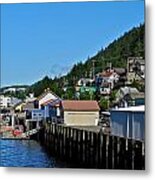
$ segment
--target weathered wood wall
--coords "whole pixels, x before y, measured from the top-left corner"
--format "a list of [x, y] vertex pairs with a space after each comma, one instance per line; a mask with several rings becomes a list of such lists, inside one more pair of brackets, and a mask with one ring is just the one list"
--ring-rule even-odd
[[145, 170], [145, 151], [144, 142], [138, 141], [131, 139], [127, 139], [110, 135], [106, 135], [101, 131], [91, 131], [80, 128], [63, 126], [64, 125], [53, 124], [51, 124], [40, 130], [39, 139], [47, 148], [52, 155], [63, 161], [68, 163], [71, 167], [82, 168], [86, 168], [121, 169]]

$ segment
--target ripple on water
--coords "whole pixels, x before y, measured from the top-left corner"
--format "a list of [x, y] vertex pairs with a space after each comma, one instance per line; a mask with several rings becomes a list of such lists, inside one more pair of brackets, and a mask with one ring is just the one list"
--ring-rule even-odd
[[41, 145], [35, 141], [31, 140], [0, 140], [0, 147], [1, 151], [0, 158], [0, 166], [7, 167], [33, 167], [52, 168], [56, 166], [55, 159], [51, 157], [48, 156], [43, 147], [39, 146]]

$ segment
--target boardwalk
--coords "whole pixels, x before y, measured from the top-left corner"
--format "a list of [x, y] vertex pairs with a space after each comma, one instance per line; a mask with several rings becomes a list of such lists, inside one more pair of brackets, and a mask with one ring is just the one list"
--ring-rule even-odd
[[60, 159], [71, 164], [71, 167], [84, 168], [90, 168], [113, 169], [132, 169], [145, 170], [145, 147], [144, 142], [140, 141], [136, 141], [132, 139], [127, 139], [119, 137], [109, 135], [105, 135], [98, 127], [69, 127], [62, 125], [50, 124], [52, 125], [47, 125], [44, 129], [40, 130], [40, 141], [47, 147], [51, 154]]

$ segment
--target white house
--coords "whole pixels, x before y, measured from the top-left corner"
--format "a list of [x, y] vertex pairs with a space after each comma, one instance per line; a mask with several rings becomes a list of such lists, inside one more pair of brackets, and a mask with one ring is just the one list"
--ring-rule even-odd
[[77, 85], [78, 86], [89, 86], [95, 81], [93, 79], [89, 78], [82, 78], [78, 80]]
[[55, 100], [59, 98], [56, 94], [49, 89], [46, 89], [44, 93], [37, 98], [38, 102], [39, 108], [40, 109], [42, 105], [46, 103], [52, 101], [50, 100]]
[[0, 98], [0, 106], [1, 108], [5, 108], [12, 107], [18, 103], [22, 101], [17, 98], [7, 96], [1, 95]]
[[3, 95], [1, 95], [0, 98], [0, 107], [2, 108], [6, 108], [10, 106], [11, 102], [11, 98], [9, 97], [7, 97]]

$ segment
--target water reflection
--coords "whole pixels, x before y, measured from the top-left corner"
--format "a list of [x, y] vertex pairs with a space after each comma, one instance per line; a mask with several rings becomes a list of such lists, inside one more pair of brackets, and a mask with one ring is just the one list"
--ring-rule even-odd
[[58, 166], [56, 163], [54, 158], [49, 156], [48, 155], [42, 146], [40, 146], [40, 144], [35, 141], [31, 140], [0, 140], [0, 148], [1, 152], [0, 157], [0, 166], [7, 167], [33, 167], [52, 168]]

